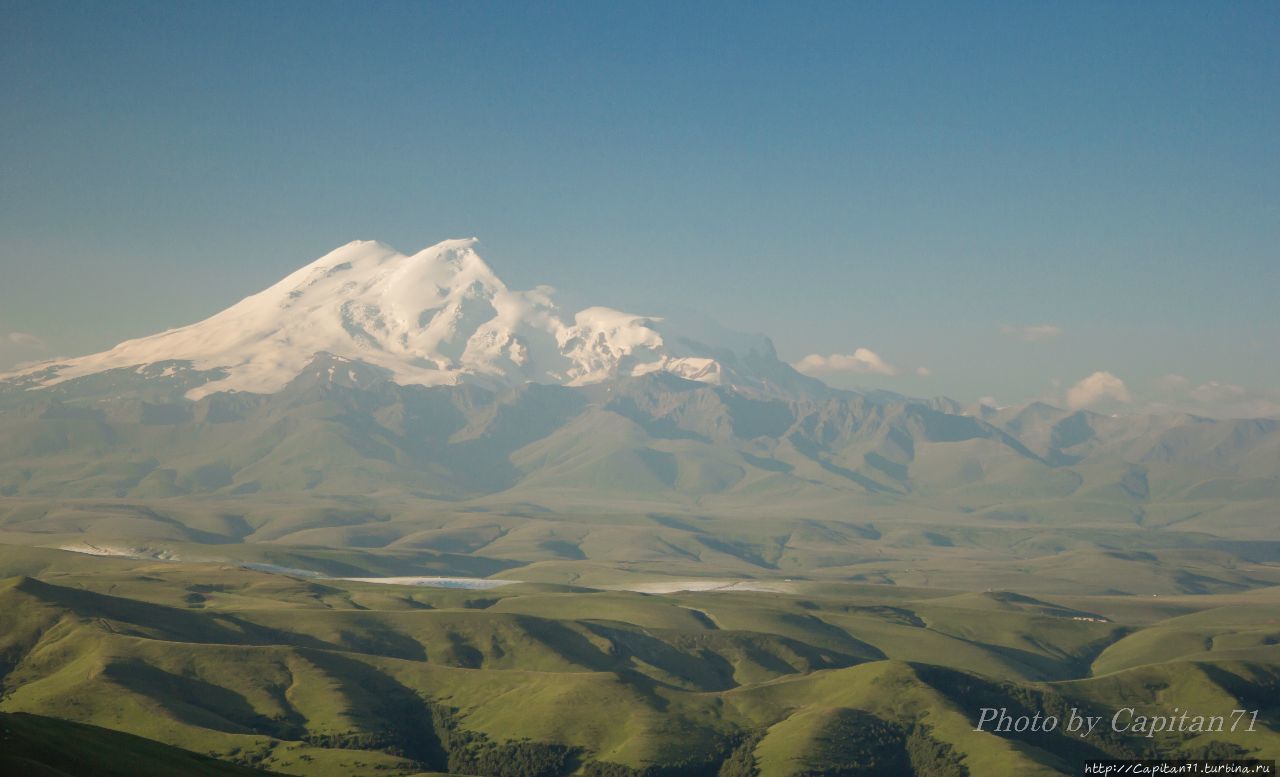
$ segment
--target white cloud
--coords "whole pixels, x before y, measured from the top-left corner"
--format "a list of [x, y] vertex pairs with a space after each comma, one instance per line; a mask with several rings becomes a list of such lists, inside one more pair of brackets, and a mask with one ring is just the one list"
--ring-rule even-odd
[[1208, 381], [1187, 392], [1186, 396], [1195, 403], [1187, 408], [1195, 413], [1222, 417], [1249, 418], [1280, 416], [1280, 392], [1270, 391], [1256, 391], [1237, 385], [1215, 381]]
[[1167, 374], [1156, 379], [1153, 383], [1155, 390], [1164, 394], [1183, 392], [1190, 385], [1190, 381], [1186, 377], [1176, 374]]
[[1216, 381], [1210, 381], [1197, 387], [1189, 392], [1190, 397], [1200, 402], [1207, 403], [1226, 403], [1240, 400], [1248, 396], [1249, 392], [1244, 388], [1237, 385], [1220, 383]]
[[4, 340], [10, 344], [23, 348], [42, 349], [46, 346], [39, 337], [28, 333], [15, 331], [4, 335]]
[[47, 347], [42, 339], [32, 334], [18, 331], [6, 332], [0, 331], [0, 373], [22, 366], [25, 364], [44, 357]]
[[1170, 374], [1156, 379], [1153, 384], [1157, 398], [1146, 407], [1149, 412], [1183, 412], [1204, 416], [1223, 418], [1256, 418], [1280, 416], [1280, 391], [1270, 390], [1254, 390], [1239, 385], [1212, 380], [1196, 385], [1182, 375]]
[[1028, 342], [1038, 342], [1052, 339], [1061, 335], [1063, 331], [1060, 327], [1050, 324], [1028, 325], [1011, 325], [1005, 324], [1000, 327], [1001, 333]]
[[827, 356], [812, 354], [805, 356], [793, 365], [796, 370], [804, 374], [813, 375], [847, 372], [851, 373], [893, 376], [899, 373], [898, 368], [888, 363], [878, 354], [867, 348], [859, 348], [850, 354], [832, 354]]
[[915, 371], [918, 376], [923, 377], [928, 377], [932, 375], [930, 368], [925, 366], [917, 367]]
[[1108, 372], [1098, 371], [1078, 382], [1067, 391], [1066, 402], [1069, 408], [1073, 410], [1088, 407], [1105, 400], [1126, 403], [1133, 401], [1130, 393], [1123, 380]]

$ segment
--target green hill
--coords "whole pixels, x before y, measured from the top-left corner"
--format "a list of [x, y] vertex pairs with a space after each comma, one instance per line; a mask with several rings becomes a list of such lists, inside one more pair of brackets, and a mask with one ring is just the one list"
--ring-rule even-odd
[[[1280, 749], [1274, 714], [1280, 656], [1264, 642], [1278, 603], [1275, 591], [1183, 597], [1174, 603], [1133, 608], [1129, 597], [1035, 597], [1003, 591], [977, 594], [846, 583], [777, 580], [777, 590], [732, 589], [654, 593], [524, 584], [478, 591], [375, 584], [284, 575], [226, 565], [109, 558], [39, 550], [3, 558], [0, 572], [28, 571], [0, 583], [0, 709], [101, 726], [237, 763], [305, 775], [452, 773], [477, 775], [802, 774], [1071, 774], [1081, 758], [1212, 751], [1264, 755]], [[1145, 738], [1110, 736], [1080, 742], [1061, 735], [1009, 736], [972, 729], [982, 705], [1059, 713], [1073, 704], [1108, 716], [1120, 708], [1262, 709], [1260, 730], [1248, 735]], [[1221, 650], [1184, 655], [1179, 649], [1208, 631], [1218, 634]]]
[[268, 774], [260, 770], [232, 764], [139, 737], [102, 728], [24, 713], [0, 713], [0, 773], [28, 777], [242, 777]]

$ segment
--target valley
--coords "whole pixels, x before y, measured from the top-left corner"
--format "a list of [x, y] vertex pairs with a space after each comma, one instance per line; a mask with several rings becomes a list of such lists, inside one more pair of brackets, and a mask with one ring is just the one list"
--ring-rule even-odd
[[[915, 523], [907, 515], [849, 521], [740, 516], [520, 512], [406, 501], [366, 524], [371, 505], [296, 495], [275, 505], [259, 497], [86, 500], [8, 500], [0, 534], [2, 709], [106, 727], [230, 762], [288, 774], [670, 775], [878, 774], [848, 765], [898, 763], [904, 774], [1072, 774], [1079, 758], [1206, 753], [1270, 756], [1280, 749], [1275, 703], [1280, 685], [1280, 573], [1273, 546], [1178, 530], [1139, 527], [1011, 529], [999, 524]], [[1124, 705], [1146, 710], [1236, 708], [1257, 705], [1263, 726], [1251, 733], [1090, 738], [1088, 743], [1057, 735], [1015, 736], [972, 731], [980, 706], [1056, 713], [1075, 706], [1108, 717]]]
[[[704, 341], [666, 321], [595, 308], [561, 319], [546, 292], [510, 292], [464, 241], [449, 241], [408, 257], [381, 244], [351, 243], [213, 318], [87, 357], [25, 368], [0, 379], [0, 723], [50, 775], [83, 773], [94, 753], [135, 753], [144, 765], [183, 763], [190, 773], [511, 777], [790, 777], [1074, 775], [1085, 758], [1276, 756], [1280, 753], [1280, 420], [1207, 418], [1175, 413], [1112, 415], [1033, 402], [1008, 407], [832, 389], [780, 362], [767, 339], [712, 331]], [[1258, 712], [1253, 731], [975, 731], [986, 709], [1050, 716]], [[70, 725], [87, 750], [60, 754], [48, 747]]]

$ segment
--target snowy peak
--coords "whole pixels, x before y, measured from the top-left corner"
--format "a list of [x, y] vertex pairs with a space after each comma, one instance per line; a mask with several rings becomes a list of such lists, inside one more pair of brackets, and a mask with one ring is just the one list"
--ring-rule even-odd
[[549, 286], [520, 292], [508, 289], [476, 251], [476, 238], [447, 240], [408, 256], [378, 241], [353, 241], [302, 267], [274, 285], [201, 322], [121, 344], [106, 352], [63, 362], [31, 366], [19, 376], [25, 384], [48, 385], [113, 369], [137, 368], [142, 375], [149, 364], [178, 363], [208, 378], [186, 393], [192, 399], [225, 389], [273, 394], [301, 374], [323, 353], [327, 358], [367, 364], [402, 384], [449, 385], [465, 382], [504, 385], [532, 382], [582, 386], [616, 377], [664, 371], [689, 379], [776, 394], [816, 385], [777, 360], [767, 339], [723, 333], [681, 332], [664, 320], [595, 306], [578, 312], [567, 323], [556, 306]]

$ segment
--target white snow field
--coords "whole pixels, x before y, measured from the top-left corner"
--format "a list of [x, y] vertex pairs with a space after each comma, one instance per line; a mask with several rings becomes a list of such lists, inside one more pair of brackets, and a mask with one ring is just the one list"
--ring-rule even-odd
[[664, 319], [626, 313], [603, 307], [588, 307], [566, 321], [552, 300], [554, 290], [544, 285], [525, 292], [508, 289], [475, 250], [476, 238], [448, 240], [408, 256], [378, 241], [356, 241], [340, 247], [267, 288], [201, 322], [125, 342], [103, 353], [27, 366], [6, 378], [24, 377], [33, 388], [114, 369], [132, 368], [145, 377], [170, 378], [181, 372], [220, 370], [187, 392], [190, 399], [228, 390], [273, 394], [290, 382], [321, 354], [328, 354], [328, 378], [356, 382], [362, 374], [356, 361], [385, 370], [387, 377], [400, 384], [445, 385], [470, 382], [500, 386], [531, 382], [580, 386], [617, 377], [666, 371], [690, 380], [768, 390], [772, 384], [807, 380], [778, 360], [767, 337], [712, 333], [720, 340], [708, 343], [707, 332], [677, 334]]

